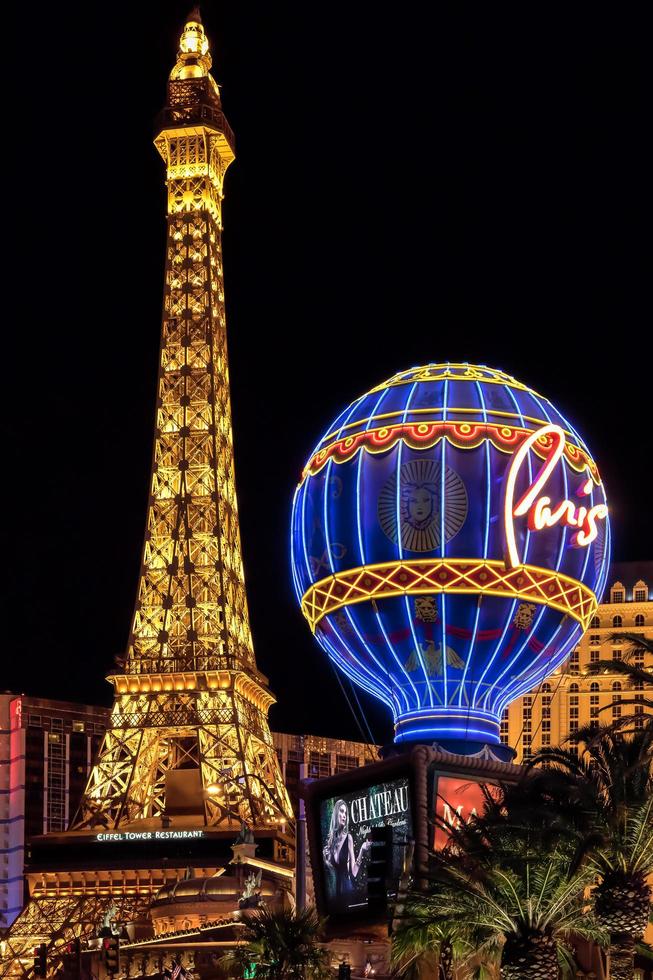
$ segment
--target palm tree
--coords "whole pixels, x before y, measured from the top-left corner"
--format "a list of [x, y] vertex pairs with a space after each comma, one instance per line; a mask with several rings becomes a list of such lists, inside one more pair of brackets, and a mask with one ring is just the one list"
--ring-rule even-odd
[[243, 942], [234, 950], [222, 957], [220, 962], [224, 973], [233, 976], [254, 976], [254, 966], [256, 978], [266, 977], [272, 980], [320, 980], [331, 976], [328, 951], [317, 944], [324, 924], [312, 907], [300, 911], [285, 909], [273, 911], [264, 906], [244, 915]]
[[488, 791], [483, 814], [458, 828], [447, 828], [451, 838], [445, 850], [431, 856], [432, 886], [426, 894], [414, 894], [407, 905], [406, 938], [398, 940], [400, 952], [420, 949], [441, 949], [442, 941], [457, 942], [464, 954], [467, 945], [487, 960], [499, 959], [501, 980], [553, 980], [561, 968], [571, 975], [572, 956], [567, 944], [573, 935], [594, 940], [605, 938], [594, 918], [587, 895], [594, 873], [575, 859], [574, 839], [562, 828], [543, 824], [538, 813], [527, 813], [521, 806], [519, 797], [503, 789], [495, 797]]
[[[437, 974], [438, 980], [454, 980], [463, 967], [474, 980], [487, 980], [495, 974], [478, 962], [479, 953], [487, 960], [497, 961], [497, 950], [490, 947], [483, 937], [474, 935], [473, 931], [467, 924], [463, 927], [450, 922], [441, 922], [433, 917], [433, 902], [435, 895], [431, 894], [429, 903], [421, 897], [410, 901], [404, 911], [400, 928], [395, 931], [392, 940], [392, 954], [393, 972], [406, 980], [418, 980], [422, 978], [433, 978]], [[441, 889], [437, 895], [445, 908], [447, 899]]]
[[564, 748], [544, 749], [532, 760], [531, 765], [546, 764], [546, 770], [532, 771], [526, 791], [531, 804], [541, 809], [548, 807], [577, 829], [581, 850], [587, 852], [587, 868], [593, 872], [597, 883], [593, 893], [595, 915], [599, 924], [608, 933], [612, 980], [633, 980], [635, 947], [642, 940], [650, 915], [652, 891], [647, 879], [653, 871], [653, 726], [626, 734], [607, 725], [595, 730], [587, 728], [576, 733], [574, 740], [585, 744], [584, 753]]

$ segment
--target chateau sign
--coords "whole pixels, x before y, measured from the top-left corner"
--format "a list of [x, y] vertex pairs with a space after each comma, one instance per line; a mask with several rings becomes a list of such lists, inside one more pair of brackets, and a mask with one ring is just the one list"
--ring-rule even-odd
[[146, 840], [195, 839], [205, 837], [204, 830], [176, 830], [172, 831], [166, 830], [157, 831], [101, 833], [97, 834], [95, 839], [99, 842], [138, 841]]

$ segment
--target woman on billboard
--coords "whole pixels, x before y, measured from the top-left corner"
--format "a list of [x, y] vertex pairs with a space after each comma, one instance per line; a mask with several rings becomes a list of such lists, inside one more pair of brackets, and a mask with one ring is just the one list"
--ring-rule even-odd
[[347, 805], [344, 800], [337, 800], [332, 813], [329, 832], [323, 852], [325, 865], [335, 873], [335, 890], [334, 899], [346, 907], [348, 903], [348, 899], [353, 890], [353, 880], [357, 878], [361, 867], [362, 859], [371, 847], [371, 841], [364, 841], [361, 845], [357, 859], [355, 855], [353, 839], [349, 829], [349, 818]]

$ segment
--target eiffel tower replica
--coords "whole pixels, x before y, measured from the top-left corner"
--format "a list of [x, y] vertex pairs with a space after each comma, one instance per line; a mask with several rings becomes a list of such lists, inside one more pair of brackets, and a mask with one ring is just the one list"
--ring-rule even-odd
[[221, 247], [221, 217], [224, 175], [234, 156], [234, 136], [222, 110], [219, 88], [212, 75], [208, 41], [197, 8], [188, 16], [167, 88], [167, 104], [157, 121], [155, 145], [167, 167], [167, 234], [164, 300], [154, 453], [142, 568], [124, 669], [107, 677], [115, 691], [111, 720], [77, 814], [66, 833], [33, 839], [28, 870], [30, 900], [1, 946], [0, 977], [31, 977], [35, 945], [47, 943], [49, 969], [56, 970], [59, 952], [72, 938], [91, 936], [109, 913], [146, 931], [151, 900], [164, 887], [179, 880], [188, 868], [205, 877], [223, 873], [236, 835], [249, 842], [254, 834], [263, 865], [279, 869], [292, 881], [292, 812], [273, 745], [267, 714], [274, 699], [256, 665], [249, 621], [242, 560], [235, 481]]

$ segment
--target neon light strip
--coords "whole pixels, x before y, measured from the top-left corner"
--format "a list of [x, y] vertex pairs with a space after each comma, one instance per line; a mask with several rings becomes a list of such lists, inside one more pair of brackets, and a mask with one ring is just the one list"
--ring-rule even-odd
[[[329, 486], [331, 475], [332, 461], [330, 460], [326, 470], [323, 498], [323, 518], [325, 546], [331, 572], [335, 573], [335, 569], [330, 546], [329, 519]], [[362, 638], [350, 613], [349, 609], [345, 608], [345, 613], [360, 642], [367, 652], [370, 658], [383, 673], [389, 673]], [[375, 684], [379, 684], [379, 678], [370, 671], [359, 659], [349, 645], [344, 636], [339, 636], [340, 641], [347, 651], [366, 673], [374, 678]], [[345, 419], [345, 424], [350, 418], [358, 403], [354, 403]], [[386, 693], [391, 699], [395, 696], [392, 688], [388, 688]], [[395, 688], [399, 686], [393, 677]]]
[[[453, 728], [434, 726], [429, 728], [411, 729], [402, 731], [395, 736], [395, 741], [400, 742], [404, 740], [409, 736], [422, 736], [426, 735], [437, 736], [442, 739], [450, 735], [454, 732], [462, 733], [464, 738], [468, 734], [480, 736], [485, 741], [494, 734], [485, 730], [472, 729], [452, 727]], [[495, 744], [500, 744], [500, 739], [497, 734]]]
[[[544, 614], [544, 608], [534, 619], [520, 647], [513, 656], [486, 695], [486, 702], [505, 674], [510, 666], [515, 665], [536, 631]], [[544, 657], [546, 651], [550, 649], [562, 626], [562, 620], [552, 637], [546, 645], [531, 662], [521, 671], [522, 675], [531, 673], [533, 666]], [[525, 689], [530, 690], [535, 686], [535, 676], [544, 676], [556, 669], [553, 659], [557, 659], [559, 663], [565, 658], [566, 654], [558, 658], [550, 658], [544, 666], [544, 674], [539, 671], [529, 677]], [[567, 528], [563, 526], [556, 564], [556, 573], [560, 569], [567, 541]], [[563, 461], [562, 468], [562, 475], [564, 486], [565, 498], [569, 498], [569, 484], [567, 478], [567, 470]], [[589, 549], [587, 547], [581, 575], [581, 582], [584, 578], [589, 556]], [[506, 695], [511, 689], [510, 682], [506, 687]], [[542, 411], [548, 415], [544, 406], [540, 404]], [[518, 695], [514, 695], [510, 698], [511, 702]]]
[[[540, 681], [554, 672], [558, 665], [564, 661], [571, 645], [570, 641], [579, 635], [576, 631], [570, 637], [562, 649], [564, 653], [555, 664], [551, 657], [526, 680], [521, 681], [509, 694], [507, 689], [503, 692], [501, 698], [497, 700], [497, 705], [501, 704], [500, 713], [504, 710], [507, 705], [523, 694], [537, 687]], [[533, 663], [545, 655], [554, 642], [564, 623], [564, 618], [558, 625], [550, 640], [540, 653]]]
[[[409, 624], [417, 656], [424, 676], [425, 688], [425, 696], [428, 692], [429, 703], [433, 706], [433, 694], [421, 648], [416, 635], [411, 611], [408, 596], [404, 594], [404, 599], [407, 620]], [[397, 469], [396, 512], [397, 540], [399, 558], [403, 563], [403, 552], [401, 516], [401, 465], [403, 442], [398, 442]], [[418, 386], [415, 382], [410, 391], [404, 409], [404, 421], [412, 398]], [[423, 700], [418, 697], [418, 704], [424, 704]]]
[[[530, 391], [527, 386], [508, 375], [495, 369], [482, 365], [471, 365], [467, 363], [428, 364], [414, 367], [396, 374], [386, 381], [372, 389], [370, 394], [383, 388], [409, 383], [415, 380], [414, 374], [419, 374], [418, 381], [438, 381], [448, 377], [454, 380], [469, 381], [479, 380], [491, 384], [500, 384], [514, 387], [519, 390]], [[451, 373], [452, 369], [458, 369], [465, 372], [459, 375]], [[439, 371], [439, 374], [432, 374], [433, 371]]]
[[[444, 706], [441, 708], [436, 707], [431, 711], [427, 708], [412, 710], [402, 713], [399, 720], [414, 718], [439, 717], [467, 717], [468, 713], [465, 709], [460, 713], [452, 712], [451, 706]], [[472, 712], [474, 716], [483, 717], [491, 721], [496, 721], [496, 712], [488, 709], [475, 708]]]
[[[526, 533], [526, 539], [522, 561], [520, 564], [526, 564], [528, 555], [531, 533], [527, 528]], [[521, 412], [521, 408], [516, 398], [510, 389], [507, 389], [515, 407], [523, 424], [524, 420], [523, 416]], [[533, 478], [532, 460], [529, 452], [527, 462], [528, 462], [529, 482], [532, 486]]]
[[[511, 659], [510, 664], [514, 665], [523, 652], [531, 638], [535, 634], [544, 613], [544, 608], [534, 620], [519, 650]], [[529, 673], [534, 665], [542, 658], [547, 650], [551, 649], [554, 639], [562, 625], [562, 621], [552, 637], [551, 637], [543, 650], [521, 671], [521, 675]], [[557, 558], [556, 567], [556, 573], [560, 569], [567, 541], [567, 528], [563, 526]], [[544, 676], [555, 669], [556, 662], [560, 663], [566, 658], [566, 653], [562, 656], [549, 658], [546, 665]], [[565, 498], [569, 498], [569, 488], [566, 468], [563, 461], [562, 468]], [[586, 548], [580, 579], [584, 581], [590, 549]], [[539, 407], [551, 422], [546, 409], [538, 400]], [[508, 664], [506, 668], [495, 682], [495, 686], [499, 683], [508, 668]], [[529, 687], [533, 687], [535, 679], [532, 675], [529, 681]], [[512, 688], [510, 682], [506, 688], [506, 695]], [[485, 697], [489, 698], [491, 691]], [[569, 649], [568, 644], [565, 649]]]
[[[446, 467], [446, 440], [442, 440], [441, 447], [441, 471], [440, 504], [440, 550], [442, 559], [446, 559], [445, 521], [446, 499], [445, 471]], [[443, 704], [448, 705], [448, 680], [447, 657], [446, 628], [446, 600], [443, 596], [441, 604], [441, 656], [443, 683]], [[447, 401], [449, 380], [447, 378], [444, 383], [443, 398], [443, 421], [447, 421]]]
[[[488, 704], [491, 694], [497, 687], [500, 681], [515, 664], [533, 635], [547, 607], [543, 607], [538, 614], [530, 628], [518, 651], [511, 656], [500, 675], [488, 688], [482, 699], [482, 703]], [[526, 563], [530, 542], [530, 531], [527, 529], [524, 550], [523, 563]], [[533, 479], [532, 462], [530, 453], [527, 453], [527, 459], [529, 475], [529, 485], [532, 485]], [[521, 414], [521, 409], [514, 395], [509, 391], [516, 409]], [[507, 620], [512, 623], [515, 610], [514, 602]], [[558, 553], [558, 560], [555, 573], [559, 571], [562, 549]], [[508, 523], [505, 523], [507, 539]], [[513, 462], [512, 467], [516, 469]]]
[[[483, 559], [487, 560], [490, 521], [491, 477], [491, 467], [489, 451], [489, 442], [485, 442], [486, 470], [485, 528], [483, 552]], [[478, 598], [474, 626], [460, 685], [459, 705], [462, 705], [462, 700], [465, 683], [469, 666], [471, 662], [477, 635], [481, 604], [481, 597]], [[477, 388], [484, 420], [487, 420], [485, 401], [480, 384], [476, 382]], [[471, 710], [471, 701], [468, 696], [468, 706]]]
[[[291, 569], [293, 581], [293, 585], [298, 602], [301, 603], [302, 591], [302, 586], [300, 581], [295, 552], [295, 523], [297, 512], [296, 510], [298, 494], [306, 492], [307, 484], [303, 488], [299, 487], [296, 489], [293, 498], [292, 512], [294, 520], [291, 522], [290, 533], [290, 545]], [[302, 541], [304, 537], [302, 525], [301, 530]]]
[[[396, 704], [397, 712], [401, 711], [401, 706], [398, 701], [396, 692], [399, 691], [403, 692], [397, 680], [383, 663], [375, 656], [370, 647], [363, 638], [351, 614], [349, 608], [345, 607], [344, 611], [362, 646], [363, 646], [371, 660], [379, 667], [379, 670], [387, 675], [391, 682], [387, 689], [390, 696]], [[344, 645], [350, 650], [349, 644], [343, 639]], [[377, 676], [377, 683], [381, 679]]]
[[548, 651], [553, 647], [557, 637], [565, 624], [563, 617], [546, 645], [540, 652], [524, 669], [519, 676], [529, 675], [526, 680], [519, 681], [516, 677], [505, 689], [500, 698], [501, 710], [507, 705], [525, 693], [534, 689], [543, 680], [554, 672], [566, 659], [570, 650], [576, 643], [581, 632], [577, 625], [556, 655], [547, 658], [545, 662], [540, 667], [534, 668], [537, 661], [545, 657]]
[[360, 670], [366, 670], [372, 679], [372, 683], [352, 665], [337, 649], [324, 633], [321, 632], [315, 636], [322, 647], [341, 670], [361, 687], [390, 707], [391, 711], [395, 714], [395, 705], [385, 689], [377, 687], [376, 678], [359, 660], [346, 644], [341, 636], [337, 637]]
[[[432, 448], [443, 439], [460, 449], [473, 451], [488, 438], [499, 451], [511, 455], [529, 439], [546, 427], [533, 428], [480, 421], [470, 422], [447, 420], [424, 422], [409, 422], [405, 417], [400, 424], [376, 428], [366, 428], [348, 437], [335, 440], [313, 454], [302, 472], [302, 481], [308, 475], [315, 475], [332, 459], [338, 466], [348, 461], [361, 451], [376, 455], [389, 452], [398, 443], [405, 443], [411, 448], [422, 450]], [[567, 462], [579, 473], [587, 472], [596, 483], [600, 484], [600, 476], [594, 460], [564, 437], [564, 452]], [[541, 458], [547, 460], [550, 454], [550, 446], [537, 440], [531, 446]], [[564, 435], [564, 431], [556, 425], [555, 429]]]
[[[365, 550], [363, 540], [361, 514], [361, 478], [363, 455], [360, 453], [357, 466], [357, 483], [356, 487], [357, 501], [357, 508], [356, 512], [358, 539], [361, 564], [366, 564]], [[373, 608], [373, 611], [386, 643], [388, 650], [412, 688], [415, 695], [416, 702], [419, 703], [419, 696], [410, 676], [405, 667], [399, 659], [393, 645], [389, 641], [381, 616], [377, 608]], [[379, 397], [373, 410], [374, 415], [390, 389], [386, 389]], [[398, 690], [404, 699], [407, 709], [410, 703], [402, 685], [397, 685]]]
[[381, 597], [444, 593], [493, 595], [523, 598], [540, 605], [548, 605], [570, 615], [584, 626], [589, 623], [598, 605], [595, 594], [583, 583], [563, 573], [527, 564], [508, 572], [503, 561], [493, 560], [447, 558], [394, 561], [369, 565], [338, 572], [313, 584], [302, 597], [302, 610], [313, 630], [323, 617], [344, 606]]
[[[478, 684], [474, 691], [472, 702], [475, 706], [477, 702], [477, 693], [490, 668], [494, 663], [504, 643], [507, 630], [513, 621], [517, 601], [513, 601], [506, 622], [502, 635], [486, 665]], [[509, 387], [507, 390], [520, 419], [523, 425], [523, 416], [521, 412], [521, 407]], [[530, 533], [527, 529], [522, 564], [526, 564], [530, 540]], [[529, 477], [530, 482], [532, 483], [532, 465], [530, 454], [527, 454]], [[489, 695], [492, 688], [491, 685], [482, 697], [482, 703], [487, 704]], [[508, 525], [505, 521], [504, 516], [504, 526], [506, 530], [506, 539], [508, 531]], [[513, 461], [510, 468], [516, 472]]]
[[[348, 429], [354, 428], [358, 426], [364, 426], [369, 429], [369, 422], [380, 420], [399, 417], [403, 416], [403, 409], [390, 412], [376, 414], [362, 418], [338, 429], [337, 420], [332, 429], [322, 437], [313, 450], [311, 457], [317, 453], [320, 445], [333, 438], [338, 431], [343, 432]], [[431, 406], [433, 407], [411, 409], [411, 416], [423, 414], [431, 415], [439, 414], [443, 411], [441, 406]], [[520, 417], [512, 412], [487, 408], [487, 416], [510, 419], [515, 419]], [[449, 406], [450, 414], [467, 414], [476, 415], [480, 411], [476, 408]], [[522, 418], [539, 426], [546, 424], [546, 420], [522, 414]], [[566, 435], [577, 438], [581, 448], [587, 449], [584, 443], [578, 436], [570, 425], [565, 431]], [[391, 389], [387, 388], [382, 391], [384, 397]]]
[[302, 498], [301, 525], [302, 531], [302, 543], [304, 555], [304, 559], [307, 575], [307, 579], [309, 582], [313, 580], [313, 575], [308, 554], [306, 539], [306, 515], [305, 513], [309, 482], [308, 484], [308, 480], [304, 486], [304, 490]]

